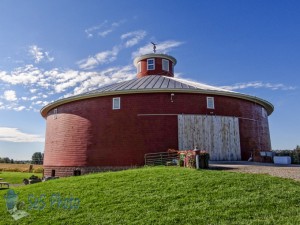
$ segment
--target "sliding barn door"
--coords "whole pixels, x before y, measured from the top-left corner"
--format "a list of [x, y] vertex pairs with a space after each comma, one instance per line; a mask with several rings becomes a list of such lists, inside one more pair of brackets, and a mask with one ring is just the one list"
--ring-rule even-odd
[[241, 160], [240, 140], [239, 129], [239, 125], [238, 118], [232, 117], [215, 116], [199, 115], [178, 115], [178, 132], [179, 150], [185, 150], [194, 149], [195, 145], [199, 149], [208, 151], [210, 154], [210, 160]]

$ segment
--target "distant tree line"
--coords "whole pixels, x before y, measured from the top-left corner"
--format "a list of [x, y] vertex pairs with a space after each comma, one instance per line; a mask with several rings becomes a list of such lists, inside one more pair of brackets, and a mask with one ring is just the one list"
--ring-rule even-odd
[[32, 164], [43, 164], [43, 162], [44, 154], [40, 152], [35, 152], [32, 156]]
[[0, 156], [0, 163], [15, 163], [15, 161], [14, 160], [7, 157], [1, 158]]
[[44, 154], [40, 152], [36, 152], [32, 155], [32, 159], [30, 160], [17, 160], [11, 159], [7, 157], [1, 158], [0, 156], [0, 163], [4, 163], [21, 164], [35, 164], [42, 165], [43, 163]]

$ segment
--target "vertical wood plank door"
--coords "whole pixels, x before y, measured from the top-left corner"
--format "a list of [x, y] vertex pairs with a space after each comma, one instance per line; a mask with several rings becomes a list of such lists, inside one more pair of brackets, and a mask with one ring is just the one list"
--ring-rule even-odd
[[183, 150], [194, 149], [195, 145], [199, 149], [208, 151], [210, 155], [210, 160], [217, 160], [232, 161], [241, 160], [240, 138], [239, 131], [239, 122], [238, 118], [232, 117], [219, 116], [199, 115], [178, 115], [178, 142], [179, 150]]

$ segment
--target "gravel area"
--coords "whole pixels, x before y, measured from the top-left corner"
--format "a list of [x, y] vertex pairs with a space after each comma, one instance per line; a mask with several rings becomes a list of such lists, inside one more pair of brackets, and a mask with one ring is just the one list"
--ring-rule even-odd
[[268, 174], [272, 176], [274, 176], [293, 179], [299, 181], [300, 181], [300, 165], [278, 165], [270, 163], [247, 162], [241, 161], [229, 162], [211, 161], [209, 165], [211, 169], [221, 170], [225, 170], [234, 172], [253, 173], [264, 174]]

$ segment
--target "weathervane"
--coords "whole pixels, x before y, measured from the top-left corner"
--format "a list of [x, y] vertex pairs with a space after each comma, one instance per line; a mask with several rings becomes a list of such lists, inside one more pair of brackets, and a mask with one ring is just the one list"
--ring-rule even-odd
[[156, 45], [158, 45], [152, 42], [151, 43], [153, 46], [153, 52], [156, 53]]

